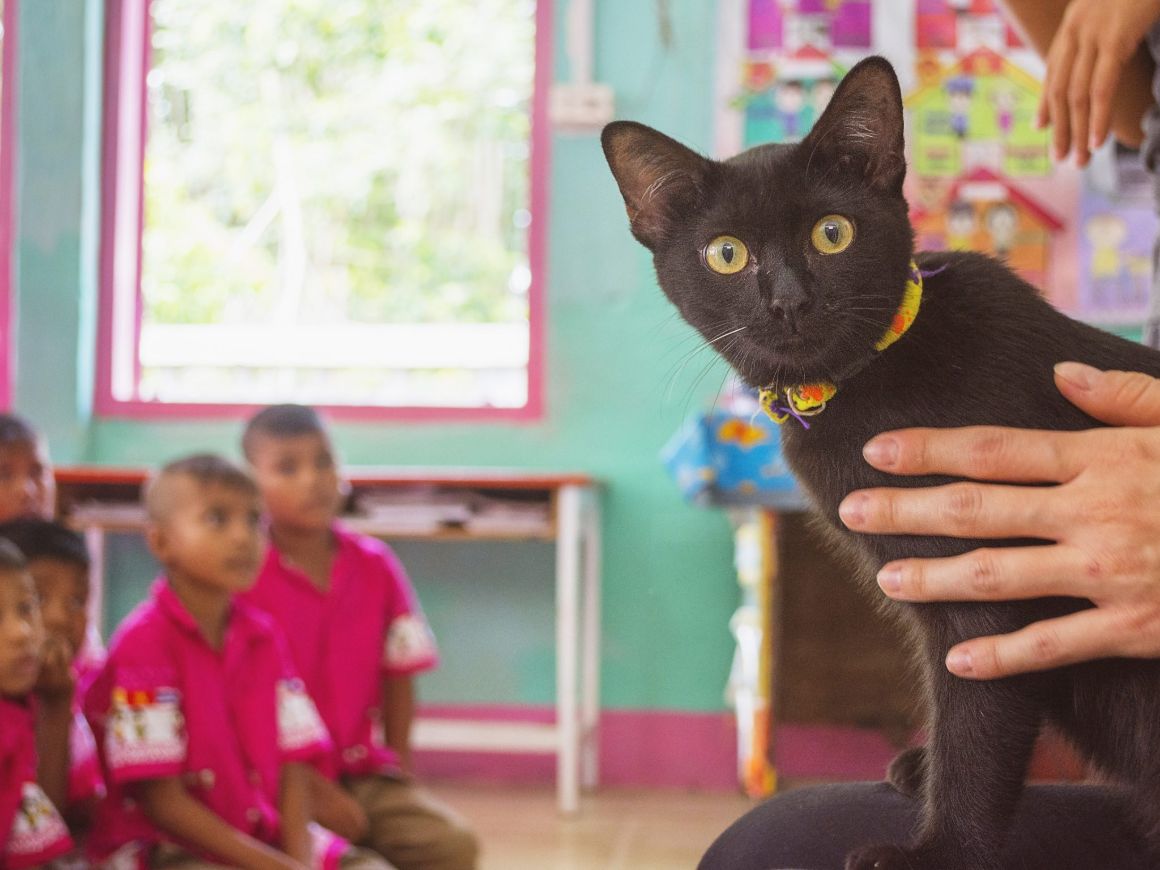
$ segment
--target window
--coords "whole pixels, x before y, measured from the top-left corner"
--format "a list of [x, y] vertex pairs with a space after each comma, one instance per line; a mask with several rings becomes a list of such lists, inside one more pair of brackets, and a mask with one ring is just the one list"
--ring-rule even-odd
[[359, 415], [525, 419], [539, 414], [545, 149], [547, 0], [257, 0], [111, 0], [109, 10], [101, 325], [96, 406], [102, 414], [233, 414], [241, 407], [280, 401], [308, 402]]
[[12, 249], [14, 241], [14, 175], [16, 132], [15, 128], [17, 37], [18, 0], [0, 0], [0, 91], [0, 409], [11, 408], [12, 386], [12, 350], [14, 346], [13, 311], [13, 270]]

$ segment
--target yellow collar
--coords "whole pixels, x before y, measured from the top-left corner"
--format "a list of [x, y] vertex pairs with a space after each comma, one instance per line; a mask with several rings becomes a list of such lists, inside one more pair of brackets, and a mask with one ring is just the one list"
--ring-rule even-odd
[[[805, 418], [821, 413], [837, 391], [837, 386], [829, 380], [784, 388], [781, 392], [772, 384], [760, 389], [759, 394], [760, 405], [767, 415], [778, 424], [783, 424], [792, 416], [808, 429], [809, 425]], [[923, 277], [916, 263], [911, 261], [909, 274], [902, 300], [891, 324], [874, 346], [875, 350], [881, 352], [894, 343], [909, 329], [917, 315], [921, 302], [923, 286]]]

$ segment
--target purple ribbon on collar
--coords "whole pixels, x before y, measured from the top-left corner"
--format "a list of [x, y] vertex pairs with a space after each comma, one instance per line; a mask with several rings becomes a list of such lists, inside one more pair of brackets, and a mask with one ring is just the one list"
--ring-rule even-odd
[[916, 265], [913, 273], [922, 278], [928, 278], [939, 274], [948, 268], [949, 264], [944, 264], [944, 265], [934, 270], [919, 270]]
[[771, 413], [786, 414], [793, 417], [802, 425], [804, 429], [810, 429], [810, 425], [805, 417], [794, 408], [791, 404], [779, 399], [770, 403], [769, 409]]

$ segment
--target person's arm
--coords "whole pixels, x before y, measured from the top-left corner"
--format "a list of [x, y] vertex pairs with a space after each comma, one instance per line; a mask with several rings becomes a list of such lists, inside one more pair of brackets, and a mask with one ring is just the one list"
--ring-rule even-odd
[[986, 548], [950, 558], [904, 560], [884, 565], [877, 578], [886, 595], [902, 601], [969, 600], [993, 601], [1059, 596], [1088, 599], [1096, 606], [1070, 615], [1036, 622], [1014, 633], [965, 641], [950, 650], [946, 666], [959, 676], [983, 680], [1105, 657], [1160, 657], [1160, 381], [1139, 373], [1104, 372], [1072, 362], [1056, 366], [1056, 387], [1078, 408], [1113, 427], [1064, 432], [975, 427], [942, 430], [916, 429], [884, 433], [868, 442], [863, 453], [872, 466], [899, 475], [946, 475], [971, 479], [938, 487], [870, 489], [849, 494], [839, 509], [848, 528], [865, 533], [941, 535], [968, 538], [1032, 538], [1052, 542], [1043, 546]]
[[1151, 90], [1154, 62], [1142, 41], [1153, 23], [1160, 17], [1160, 3], [1150, 0], [1002, 0], [1024, 38], [1046, 61], [1047, 68], [1038, 117], [1040, 124], [1053, 126], [1053, 149], [1057, 159], [1063, 159], [1073, 149], [1081, 166], [1087, 163], [1091, 150], [1103, 143], [1110, 131], [1123, 144], [1138, 148], [1143, 139], [1142, 120], [1153, 99]]
[[414, 681], [410, 675], [388, 675], [383, 677], [383, 699], [381, 711], [385, 742], [398, 754], [404, 775], [411, 775], [411, 753], [410, 736], [414, 715], [415, 702]]
[[308, 769], [303, 764], [292, 762], [282, 765], [279, 798], [279, 813], [283, 851], [294, 860], [306, 866], [312, 866], [312, 846], [308, 828], [312, 815], [311, 795]]
[[71, 758], [70, 753], [70, 729], [72, 721], [72, 702], [75, 689], [75, 678], [71, 670], [72, 651], [67, 641], [55, 635], [48, 635], [44, 648], [40, 675], [35, 690], [38, 701], [36, 731], [38, 771], [38, 782], [50, 800], [63, 815], [66, 806]]
[[365, 812], [353, 796], [344, 789], [336, 782], [324, 776], [313, 768], [307, 768], [307, 779], [309, 787], [314, 820], [324, 827], [353, 843], [359, 842], [366, 836], [369, 823]]
[[191, 797], [178, 777], [166, 777], [140, 781], [134, 790], [142, 808], [151, 821], [168, 834], [219, 858], [223, 864], [245, 870], [306, 870], [310, 864], [304, 864], [232, 827], [203, 804]]

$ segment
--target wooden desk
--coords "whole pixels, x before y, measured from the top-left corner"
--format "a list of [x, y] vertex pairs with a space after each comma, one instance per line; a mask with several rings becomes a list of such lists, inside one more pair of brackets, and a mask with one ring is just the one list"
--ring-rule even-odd
[[[556, 662], [556, 722], [551, 724], [417, 718], [413, 733], [413, 746], [422, 749], [555, 754], [559, 808], [566, 814], [578, 811], [580, 787], [594, 788], [598, 781], [598, 758], [601, 558], [599, 485], [593, 478], [582, 474], [547, 474], [498, 469], [361, 468], [349, 469], [346, 477], [351, 487], [351, 501], [367, 490], [424, 487], [435, 493], [464, 490], [495, 495], [510, 494], [548, 502], [550, 522], [543, 531], [512, 534], [453, 527], [430, 532], [398, 529], [366, 517], [346, 516], [343, 521], [358, 531], [388, 539], [444, 540], [555, 540]], [[93, 562], [92, 605], [97, 616], [103, 612], [105, 533], [142, 531], [144, 514], [135, 508], [147, 471], [139, 468], [57, 467], [58, 514], [84, 532]], [[84, 507], [95, 502], [114, 510], [92, 511]]]

